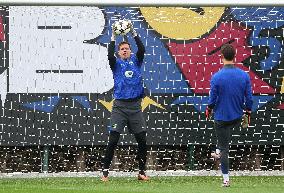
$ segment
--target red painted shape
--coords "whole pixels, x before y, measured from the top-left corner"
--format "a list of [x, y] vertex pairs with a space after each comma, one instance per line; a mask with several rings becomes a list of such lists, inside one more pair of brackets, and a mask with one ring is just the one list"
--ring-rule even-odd
[[284, 110], [284, 103], [280, 104], [277, 108], [283, 110]]
[[245, 28], [238, 23], [233, 21], [229, 21], [231, 22], [221, 23], [217, 29], [207, 36], [193, 43], [184, 44], [170, 43], [168, 45], [171, 53], [175, 59], [181, 70], [183, 74], [189, 82], [190, 86], [191, 86], [195, 93], [203, 93], [208, 94], [210, 89], [210, 80], [213, 74], [217, 72], [218, 70], [224, 66], [221, 62], [221, 57], [220, 49], [222, 45], [229, 42], [235, 47], [236, 51], [235, 64], [240, 68], [248, 72], [250, 76], [252, 82], [253, 94], [262, 93], [271, 94], [276, 93], [274, 89], [246, 67], [242, 65], [242, 61], [251, 56], [252, 52], [251, 48], [247, 44], [247, 39], [249, 35], [250, 30]]
[[0, 41], [4, 41], [5, 39], [5, 35], [4, 31], [3, 22], [2, 16], [0, 16]]

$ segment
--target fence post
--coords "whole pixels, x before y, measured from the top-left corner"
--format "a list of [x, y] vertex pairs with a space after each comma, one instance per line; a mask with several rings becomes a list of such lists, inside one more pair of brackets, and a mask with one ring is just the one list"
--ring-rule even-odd
[[188, 159], [188, 170], [194, 170], [194, 145], [192, 144], [191, 143], [188, 147], [187, 151]]
[[46, 144], [43, 148], [43, 153], [42, 168], [42, 172], [44, 173], [48, 173], [48, 161], [49, 157], [48, 159], [49, 155], [49, 146], [47, 145]]
[[280, 145], [281, 157], [281, 169], [283, 172], [284, 168], [284, 146], [282, 145]]
[[76, 166], [77, 172], [84, 172], [86, 168], [85, 157], [85, 153], [84, 151], [80, 146], [77, 151], [75, 159], [76, 161]]

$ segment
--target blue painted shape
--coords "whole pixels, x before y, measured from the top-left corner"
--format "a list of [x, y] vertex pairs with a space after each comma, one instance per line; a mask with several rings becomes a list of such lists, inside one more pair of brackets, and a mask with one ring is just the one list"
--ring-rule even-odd
[[270, 101], [270, 100], [274, 98], [273, 96], [253, 96], [253, 105], [252, 110], [253, 112], [265, 105], [266, 105], [266, 103]]
[[194, 106], [196, 110], [198, 110], [200, 112], [205, 112], [206, 108], [208, 104], [209, 96], [181, 96], [177, 98], [172, 104], [190, 104]]
[[[144, 21], [139, 9], [118, 7], [104, 7], [105, 12], [107, 25], [107, 27], [105, 32], [98, 40], [99, 43], [107, 44], [110, 42], [111, 32], [111, 25], [118, 18], [114, 16], [117, 15], [125, 16], [124, 19], [130, 19], [132, 22], [136, 31], [137, 31], [140, 36], [142, 41], [146, 48], [146, 54], [144, 59], [144, 63], [142, 67], [142, 72], [145, 86], [152, 93], [192, 93], [186, 81], [174, 60], [172, 56], [169, 52], [164, 43], [157, 37], [157, 33], [153, 30], [149, 29], [148, 24]], [[128, 36], [128, 40], [130, 43], [132, 45], [136, 45], [134, 39]], [[137, 50], [136, 46], [133, 46], [132, 51], [135, 54]], [[118, 36], [117, 42], [121, 42], [122, 37]]]
[[261, 61], [260, 65], [263, 70], [268, 70], [272, 69], [279, 64], [284, 50], [283, 46], [276, 38], [270, 37], [262, 37], [259, 35], [262, 29], [273, 29], [278, 28], [284, 25], [284, 21], [283, 17], [284, 13], [284, 8], [278, 7], [232, 7], [231, 12], [237, 20], [241, 21], [248, 26], [252, 26], [254, 31], [251, 35], [250, 40], [250, 44], [253, 46], [268, 46], [270, 50], [267, 58]]
[[[206, 108], [206, 107], [208, 104], [209, 96], [180, 96], [171, 104], [175, 105], [180, 104], [184, 104], [193, 105], [197, 111], [198, 110], [200, 112], [205, 112]], [[260, 108], [272, 99], [275, 97], [271, 96], [253, 96], [253, 104], [252, 111], [255, 111]]]
[[92, 111], [89, 100], [88, 99], [86, 96], [72, 96], [73, 100], [74, 100], [79, 103], [89, 111]]
[[61, 98], [62, 97], [54, 96], [50, 96], [48, 100], [35, 102], [23, 104], [24, 107], [40, 111], [47, 112], [49, 113], [53, 111], [53, 110], [57, 105], [59, 101]]

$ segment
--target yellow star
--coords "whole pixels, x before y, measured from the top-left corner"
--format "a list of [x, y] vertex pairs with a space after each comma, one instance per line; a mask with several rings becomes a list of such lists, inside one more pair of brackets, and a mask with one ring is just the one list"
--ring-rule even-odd
[[[165, 110], [165, 108], [161, 105], [150, 98], [148, 97], [144, 97], [141, 103], [142, 112], [143, 111], [144, 111], [146, 107], [150, 106], [148, 105], [153, 105], [157, 107]], [[114, 98], [113, 100], [109, 102], [102, 100], [97, 100], [110, 112], [111, 112], [113, 104]]]
[[283, 79], [280, 93], [283, 94], [284, 92], [284, 76]]
[[142, 111], [144, 111], [146, 107], [147, 107], [152, 104], [153, 105], [160, 108], [165, 110], [165, 108], [161, 105], [150, 98], [149, 97], [145, 97], [145, 99], [144, 97], [141, 104], [142, 108]]
[[103, 100], [99, 100], [100, 103], [104, 106], [105, 106], [108, 111], [111, 112], [112, 110], [113, 103], [114, 99], [112, 101], [108, 102]]

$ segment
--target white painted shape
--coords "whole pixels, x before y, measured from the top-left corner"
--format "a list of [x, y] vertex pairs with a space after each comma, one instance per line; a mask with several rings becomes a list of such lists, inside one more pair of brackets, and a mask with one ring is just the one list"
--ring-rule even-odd
[[[9, 84], [10, 92], [15, 93], [102, 93], [110, 90], [113, 86], [113, 82], [112, 73], [108, 63], [107, 54], [107, 48], [99, 45], [82, 43], [84, 40], [93, 39], [100, 35], [104, 29], [105, 21], [103, 13], [99, 8], [95, 7], [69, 6], [67, 7], [61, 6], [11, 6], [9, 13], [9, 55]], [[36, 73], [36, 70], [83, 70], [83, 73]], [[71, 26], [71, 29], [38, 29], [38, 26]]]
[[2, 105], [3, 107], [5, 102], [7, 91], [7, 70], [6, 70], [1, 74], [0, 75], [0, 95], [2, 103]]

